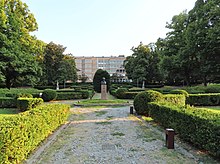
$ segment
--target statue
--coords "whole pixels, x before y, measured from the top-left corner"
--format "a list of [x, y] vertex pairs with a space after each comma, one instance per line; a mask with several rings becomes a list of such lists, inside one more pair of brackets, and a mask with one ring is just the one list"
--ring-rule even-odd
[[103, 77], [103, 80], [101, 82], [101, 99], [106, 100], [107, 98], [107, 87], [105, 79], [105, 77]]

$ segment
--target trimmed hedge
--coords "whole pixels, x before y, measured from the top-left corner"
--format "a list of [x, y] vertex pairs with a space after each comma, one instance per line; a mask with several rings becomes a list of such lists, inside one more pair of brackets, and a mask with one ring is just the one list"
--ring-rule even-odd
[[30, 109], [37, 107], [39, 105], [43, 104], [43, 99], [41, 98], [18, 98], [17, 101], [17, 107], [19, 110], [19, 111], [23, 112], [28, 110], [32, 110]]
[[58, 91], [56, 100], [71, 100], [78, 99], [82, 99], [82, 93], [80, 92], [59, 92]]
[[55, 130], [62, 124], [66, 121], [69, 115], [69, 111], [70, 107], [68, 105], [60, 104], [46, 104], [48, 105], [43, 105], [29, 111], [24, 112], [19, 114], [12, 117], [4, 117], [0, 119], [0, 163], [20, 163], [27, 158], [30, 153], [37, 148], [37, 146]]
[[16, 107], [16, 99], [11, 97], [0, 97], [0, 108], [11, 108]]
[[165, 94], [167, 95], [163, 95], [163, 101], [166, 102], [179, 106], [185, 106], [185, 103], [186, 99], [185, 95], [177, 94]]
[[199, 148], [201, 148], [207, 150], [213, 155], [219, 158], [220, 158], [220, 151], [219, 147], [220, 143], [220, 113], [204, 109], [192, 108], [193, 107], [182, 108], [170, 105], [165, 105], [153, 102], [148, 104], [148, 107], [150, 111], [150, 115], [155, 121], [160, 123], [163, 127], [168, 128], [172, 128], [178, 133], [181, 138], [188, 142], [192, 143]]
[[120, 99], [123, 99], [125, 96], [125, 92], [129, 91], [128, 90], [127, 88], [120, 88], [116, 90], [116, 97]]
[[194, 105], [203, 106], [215, 106], [220, 105], [220, 93], [216, 94], [189, 94], [189, 97], [186, 98], [186, 104]]
[[163, 95], [159, 92], [151, 90], [147, 91], [146, 91], [138, 93], [136, 97], [134, 99], [134, 106], [135, 110], [137, 113], [138, 114], [143, 115], [147, 115], [149, 114], [148, 105], [149, 102], [158, 102], [163, 100]]
[[57, 94], [56, 90], [49, 89], [45, 89], [42, 94], [42, 97], [45, 102], [52, 101], [50, 100], [55, 100], [57, 96]]
[[187, 91], [178, 89], [177, 89], [170, 91], [170, 94], [182, 94], [186, 96], [184, 97], [188, 97], [189, 95]]

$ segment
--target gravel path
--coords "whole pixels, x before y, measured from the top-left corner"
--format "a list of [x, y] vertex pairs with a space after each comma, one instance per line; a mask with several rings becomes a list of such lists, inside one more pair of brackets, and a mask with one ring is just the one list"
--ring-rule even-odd
[[27, 162], [27, 163], [48, 164], [145, 164], [183, 163], [183, 164], [190, 163], [199, 163], [197, 159], [182, 148], [178, 147], [174, 150], [168, 150], [164, 145], [164, 136], [159, 132], [153, 128], [144, 124], [141, 120], [136, 117], [129, 114], [129, 107], [119, 107], [115, 108], [73, 108], [69, 124], [64, 128], [60, 132], [55, 138], [48, 148], [41, 152], [41, 154], [33, 160]]

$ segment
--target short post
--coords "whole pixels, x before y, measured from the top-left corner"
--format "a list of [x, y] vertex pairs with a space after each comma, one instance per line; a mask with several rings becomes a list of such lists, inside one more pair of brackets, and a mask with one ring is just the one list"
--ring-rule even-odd
[[174, 129], [166, 128], [165, 132], [166, 136], [166, 147], [169, 149], [174, 149], [174, 136], [175, 134]]
[[134, 108], [131, 104], [130, 109], [130, 114], [133, 114], [133, 112], [134, 114], [133, 109]]

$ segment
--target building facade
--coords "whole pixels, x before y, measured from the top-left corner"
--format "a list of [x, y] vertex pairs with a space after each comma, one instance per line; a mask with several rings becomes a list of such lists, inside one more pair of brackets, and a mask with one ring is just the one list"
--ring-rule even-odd
[[77, 70], [78, 77], [87, 77], [87, 81], [92, 83], [94, 75], [97, 70], [100, 69], [106, 70], [110, 75], [111, 76], [115, 75], [120, 73], [121, 81], [126, 81], [127, 79], [125, 71], [123, 65], [125, 59], [126, 59], [124, 55], [118, 55], [120, 56], [100, 57], [83, 57], [75, 57], [75, 61]]

